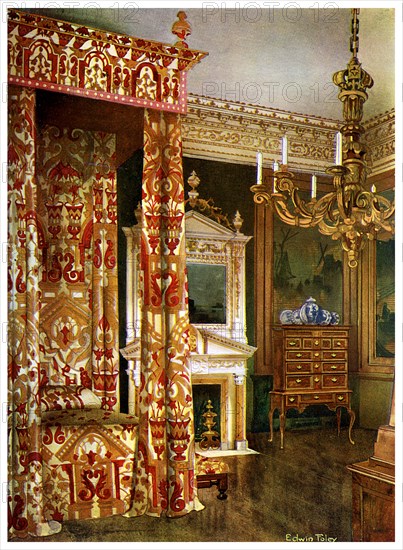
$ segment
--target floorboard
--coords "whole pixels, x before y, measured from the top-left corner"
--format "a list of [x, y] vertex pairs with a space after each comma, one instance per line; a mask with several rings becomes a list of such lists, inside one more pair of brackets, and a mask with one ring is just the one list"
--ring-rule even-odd
[[205, 510], [191, 513], [184, 517], [173, 519], [148, 517], [128, 518], [117, 516], [108, 518], [65, 522], [61, 532], [51, 537], [30, 539], [36, 542], [140, 542], [291, 542], [295, 538], [344, 542], [351, 542], [351, 475], [346, 469], [347, 465], [367, 458], [372, 455], [376, 431], [356, 428], [353, 432], [355, 445], [350, 444], [345, 430], [338, 436], [333, 428], [287, 431], [285, 439], [285, 448], [281, 451], [278, 431], [274, 433], [274, 443], [267, 442], [267, 433], [248, 435], [249, 446], [260, 454], [228, 457], [224, 458], [230, 467], [228, 499], [222, 502], [216, 498], [217, 492], [215, 487], [199, 490], [199, 498], [205, 506]]

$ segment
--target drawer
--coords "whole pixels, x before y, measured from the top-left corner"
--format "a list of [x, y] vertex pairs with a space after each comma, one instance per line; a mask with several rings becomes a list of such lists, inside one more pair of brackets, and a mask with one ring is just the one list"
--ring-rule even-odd
[[326, 360], [346, 360], [347, 358], [347, 350], [331, 350], [329, 351], [323, 351], [323, 359]]
[[318, 403], [333, 403], [334, 401], [334, 394], [332, 393], [328, 393], [316, 392], [318, 393], [313, 393], [301, 395], [300, 398], [301, 403], [313, 403], [311, 404]]
[[292, 336], [291, 337], [287, 336], [286, 339], [286, 349], [301, 349], [302, 347], [302, 340], [300, 337], [296, 337]]
[[301, 396], [295, 395], [290, 395], [292, 396], [287, 396], [286, 403], [286, 405], [291, 406], [295, 406], [297, 407], [299, 403], [299, 397]]
[[310, 362], [306, 362], [297, 361], [293, 362], [287, 362], [286, 365], [286, 369], [287, 373], [295, 373], [302, 372], [302, 373], [306, 372], [310, 373], [312, 370], [312, 363]]
[[322, 345], [322, 343], [321, 338], [317, 337], [315, 339], [314, 337], [312, 341], [313, 345], [313, 348], [316, 349], [321, 349]]
[[286, 376], [286, 389], [309, 388], [313, 388], [313, 377], [311, 376], [306, 376], [303, 375], [299, 376]]
[[345, 362], [323, 362], [323, 372], [336, 372], [334, 373], [343, 372], [347, 372], [347, 363]]
[[312, 352], [310, 351], [305, 351], [301, 350], [299, 351], [286, 351], [286, 360], [298, 360], [296, 361], [303, 360], [311, 360], [312, 358]]
[[323, 375], [323, 386], [324, 388], [335, 387], [339, 387], [346, 388], [347, 386], [347, 378], [346, 374], [338, 374], [334, 373], [336, 374], [329, 374]]
[[347, 349], [348, 347], [348, 339], [346, 338], [333, 338], [332, 341], [332, 348], [336, 350], [339, 349]]
[[317, 390], [321, 389], [322, 385], [322, 378], [321, 376], [316, 374], [316, 375], [313, 376], [314, 389]]
[[332, 340], [333, 339], [329, 338], [322, 337], [321, 340], [320, 345], [321, 349], [326, 350], [331, 349], [332, 347]]
[[302, 348], [305, 349], [312, 349], [313, 347], [313, 339], [310, 337], [304, 337], [302, 340]]
[[339, 404], [344, 404], [347, 406], [349, 403], [349, 394], [339, 393], [337, 393], [335, 397], [336, 397], [335, 401]]

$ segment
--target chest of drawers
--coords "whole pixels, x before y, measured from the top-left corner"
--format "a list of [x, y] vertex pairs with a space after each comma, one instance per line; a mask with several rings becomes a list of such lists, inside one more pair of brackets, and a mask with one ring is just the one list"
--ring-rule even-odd
[[352, 444], [351, 433], [355, 415], [351, 408], [351, 392], [348, 388], [348, 367], [349, 327], [343, 326], [326, 327], [314, 326], [286, 325], [273, 326], [272, 335], [274, 371], [273, 389], [270, 393], [271, 404], [269, 412], [270, 442], [273, 438], [273, 415], [275, 410], [279, 409], [280, 423], [281, 449], [284, 443], [285, 419], [287, 410], [293, 408], [301, 412], [308, 406], [318, 404], [326, 405], [330, 410], [336, 410], [338, 433], [340, 433], [340, 419], [341, 407], [346, 407], [350, 417], [349, 430], [349, 439]]

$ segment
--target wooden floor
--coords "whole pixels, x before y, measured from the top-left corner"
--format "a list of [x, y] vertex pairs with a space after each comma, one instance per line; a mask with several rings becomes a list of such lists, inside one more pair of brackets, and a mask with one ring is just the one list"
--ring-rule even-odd
[[372, 455], [376, 432], [362, 429], [353, 430], [355, 445], [350, 445], [345, 429], [338, 438], [334, 428], [287, 431], [284, 450], [279, 449], [279, 434], [275, 431], [273, 443], [268, 443], [266, 434], [252, 434], [248, 437], [249, 447], [255, 449], [259, 454], [225, 458], [230, 467], [228, 499], [223, 501], [216, 498], [217, 488], [199, 489], [199, 497], [206, 508], [199, 512], [193, 512], [182, 518], [172, 519], [143, 516], [138, 518], [126, 518], [118, 516], [96, 520], [71, 521], [64, 523], [62, 531], [52, 537], [30, 539], [37, 542], [159, 542], [190, 541], [194, 542], [213, 541], [238, 542], [283, 542], [312, 537], [314, 541], [351, 542], [351, 475], [346, 469], [347, 465], [367, 458]]

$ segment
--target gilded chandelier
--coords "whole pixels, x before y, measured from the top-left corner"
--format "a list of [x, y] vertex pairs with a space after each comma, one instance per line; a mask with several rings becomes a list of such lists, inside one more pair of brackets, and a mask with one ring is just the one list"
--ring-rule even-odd
[[258, 183], [251, 187], [256, 204], [265, 203], [270, 206], [281, 220], [287, 224], [302, 227], [317, 227], [322, 234], [330, 236], [335, 240], [340, 239], [343, 249], [347, 252], [349, 268], [355, 268], [358, 264], [358, 257], [367, 240], [374, 240], [380, 230], [394, 233], [393, 217], [395, 205], [377, 192], [374, 185], [369, 189], [366, 181], [369, 171], [365, 159], [366, 150], [361, 142], [363, 106], [368, 97], [366, 89], [373, 86], [373, 78], [363, 70], [357, 56], [359, 43], [358, 34], [359, 25], [358, 20], [359, 9], [352, 9], [352, 35], [350, 39], [350, 49], [352, 56], [345, 70], [338, 71], [333, 76], [333, 81], [340, 89], [338, 97], [342, 103], [344, 124], [336, 136], [336, 163], [325, 171], [332, 175], [334, 190], [318, 198], [316, 196], [316, 175], [312, 176], [312, 188], [310, 201], [303, 200], [293, 182], [294, 175], [287, 168], [287, 138], [283, 137], [283, 148], [282, 163], [279, 169], [275, 166], [273, 184], [261, 181], [262, 157], [258, 152]]

